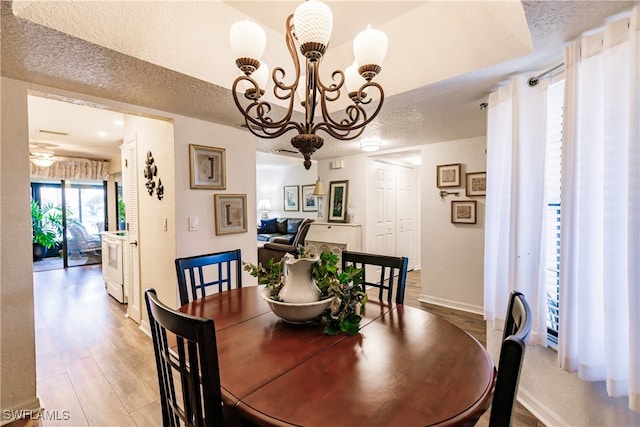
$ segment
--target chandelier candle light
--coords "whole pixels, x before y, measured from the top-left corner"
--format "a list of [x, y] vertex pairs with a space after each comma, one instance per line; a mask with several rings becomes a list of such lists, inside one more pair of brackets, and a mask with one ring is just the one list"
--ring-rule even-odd
[[[266, 45], [266, 34], [260, 26], [248, 20], [236, 22], [230, 29], [231, 46], [238, 68], [244, 73], [233, 82], [232, 93], [236, 105], [243, 115], [248, 129], [257, 136], [265, 138], [276, 138], [291, 130], [297, 130], [298, 134], [291, 139], [291, 143], [304, 157], [304, 165], [307, 170], [311, 167], [311, 155], [323, 145], [324, 139], [315, 133], [320, 130], [339, 140], [352, 140], [361, 135], [365, 128], [379, 113], [384, 99], [384, 93], [381, 86], [371, 80], [381, 71], [381, 65], [385, 57], [388, 43], [387, 37], [382, 31], [373, 29], [369, 26], [355, 37], [353, 45], [355, 62], [344, 71], [337, 70], [332, 73], [332, 83], [327, 86], [320, 80], [319, 73], [320, 64], [329, 42], [333, 24], [333, 16], [330, 8], [319, 0], [308, 0], [297, 7], [294, 13], [286, 19], [286, 44], [292, 59], [295, 70], [295, 76], [291, 84], [284, 83], [286, 72], [280, 67], [273, 69], [274, 94], [279, 100], [288, 101], [288, 107], [283, 117], [277, 120], [270, 116], [272, 108], [270, 103], [262, 100], [269, 74], [268, 67], [261, 59]], [[329, 114], [328, 103], [337, 101], [340, 97], [340, 91], [345, 84], [350, 103], [345, 109], [342, 117], [336, 118]], [[305, 123], [293, 121], [295, 92], [302, 88], [301, 103], [305, 111]], [[369, 115], [364, 107], [374, 99], [366, 93], [372, 89], [380, 93], [377, 101], [370, 109], [374, 111]], [[306, 73], [301, 73], [300, 60], [296, 51], [297, 46], [306, 61]], [[242, 82], [244, 90], [244, 107], [238, 96], [238, 85]], [[315, 123], [316, 107], [320, 106], [321, 115]]]

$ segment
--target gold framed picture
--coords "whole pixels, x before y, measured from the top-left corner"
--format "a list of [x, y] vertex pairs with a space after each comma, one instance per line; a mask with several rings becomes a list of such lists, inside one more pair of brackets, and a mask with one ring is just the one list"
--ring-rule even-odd
[[246, 194], [214, 194], [215, 230], [216, 235], [220, 235], [247, 232]]
[[226, 189], [226, 149], [220, 148], [189, 144], [190, 162], [190, 188], [195, 189], [215, 189], [219, 190]]

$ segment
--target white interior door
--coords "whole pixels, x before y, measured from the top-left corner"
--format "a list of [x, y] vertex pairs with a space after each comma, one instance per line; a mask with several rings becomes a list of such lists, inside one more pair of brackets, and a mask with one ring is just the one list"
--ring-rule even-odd
[[397, 166], [396, 173], [397, 178], [396, 183], [396, 251], [395, 255], [407, 257], [409, 261], [408, 269], [413, 269], [415, 265], [415, 252], [416, 238], [417, 234], [414, 226], [415, 220], [414, 216], [416, 199], [415, 194], [414, 178], [415, 174], [413, 169], [401, 166]]
[[379, 254], [394, 255], [396, 250], [396, 220], [395, 216], [396, 212], [395, 204], [396, 194], [396, 183], [395, 168], [391, 165], [376, 161], [375, 163], [376, 177], [376, 202], [374, 234], [374, 252]]
[[141, 318], [140, 271], [139, 256], [138, 210], [137, 155], [137, 140], [135, 135], [126, 139], [124, 146], [123, 157], [123, 194], [125, 202], [127, 235], [126, 250], [127, 256], [125, 262], [126, 269], [125, 278], [125, 288], [128, 300], [128, 308], [127, 315], [136, 322], [140, 324]]

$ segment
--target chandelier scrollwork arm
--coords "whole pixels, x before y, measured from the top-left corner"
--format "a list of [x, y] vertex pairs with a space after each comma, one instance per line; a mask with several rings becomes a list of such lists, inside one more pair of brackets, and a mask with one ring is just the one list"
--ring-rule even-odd
[[[266, 43], [266, 35], [260, 27], [248, 21], [237, 22], [231, 28], [230, 35], [237, 66], [245, 75], [239, 77], [233, 82], [232, 93], [236, 106], [243, 115], [249, 130], [256, 136], [267, 138], [276, 138], [291, 130], [299, 132], [290, 142], [304, 155], [304, 165], [308, 170], [311, 165], [310, 155], [323, 146], [323, 139], [315, 133], [321, 130], [338, 140], [351, 140], [361, 135], [367, 125], [373, 121], [380, 111], [384, 100], [384, 93], [380, 85], [371, 81], [380, 71], [387, 47], [387, 39], [383, 32], [368, 27], [354, 39], [355, 63], [344, 72], [340, 70], [333, 71], [330, 85], [325, 85], [320, 78], [320, 63], [328, 45], [333, 23], [333, 17], [330, 7], [318, 0], [308, 0], [298, 6], [294, 14], [286, 19], [286, 45], [292, 60], [295, 72], [291, 83], [285, 83], [286, 73], [282, 67], [275, 67], [270, 77], [274, 84], [273, 93], [276, 98], [288, 104], [284, 116], [277, 120], [270, 116], [276, 111], [269, 102], [261, 100], [268, 77], [268, 67], [260, 60]], [[342, 112], [329, 113], [329, 103], [339, 101], [343, 86], [350, 90], [347, 94], [351, 102]], [[304, 123], [299, 123], [292, 120], [298, 86], [304, 85], [301, 103], [304, 109]], [[245, 87], [244, 96], [249, 103], [241, 103], [238, 94], [238, 85], [241, 81]], [[302, 75], [298, 47], [305, 63], [306, 74]], [[316, 111], [318, 107], [322, 116], [317, 123]], [[379, 96], [371, 97], [370, 90], [376, 90]], [[375, 98], [378, 104], [367, 108]]]

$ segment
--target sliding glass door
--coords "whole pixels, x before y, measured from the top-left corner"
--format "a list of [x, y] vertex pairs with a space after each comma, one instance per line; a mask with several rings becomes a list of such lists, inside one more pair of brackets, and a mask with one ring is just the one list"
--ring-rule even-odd
[[[85, 265], [101, 263], [101, 239], [100, 232], [105, 230], [105, 225], [107, 221], [106, 212], [106, 186], [102, 183], [87, 183], [68, 181], [58, 182], [31, 182], [32, 198], [45, 212], [43, 220], [48, 228], [55, 229], [56, 234], [55, 245], [47, 250], [43, 259], [34, 262], [44, 261], [52, 268], [63, 268], [69, 266]], [[61, 208], [66, 205], [66, 209]]]

